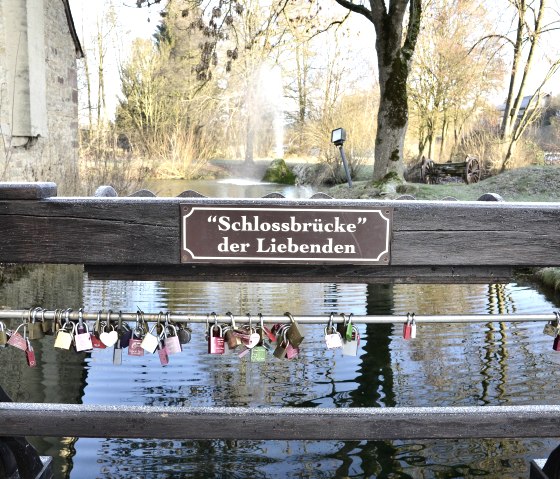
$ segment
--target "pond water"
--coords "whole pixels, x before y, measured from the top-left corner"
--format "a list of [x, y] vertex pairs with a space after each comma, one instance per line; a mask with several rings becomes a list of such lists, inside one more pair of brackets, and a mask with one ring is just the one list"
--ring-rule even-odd
[[[61, 403], [194, 406], [367, 407], [558, 404], [558, 389], [551, 373], [560, 366], [560, 354], [552, 350], [552, 338], [542, 334], [542, 322], [438, 325], [419, 325], [417, 340], [404, 341], [400, 325], [359, 325], [362, 339], [358, 357], [349, 357], [325, 348], [322, 326], [303, 325], [306, 339], [299, 359], [285, 362], [271, 357], [266, 363], [252, 363], [235, 355], [213, 356], [206, 354], [203, 325], [193, 325], [193, 339], [181, 354], [172, 356], [167, 367], [161, 368], [157, 356], [131, 357], [124, 354], [122, 366], [113, 366], [111, 349], [78, 354], [54, 349], [52, 336], [34, 342], [39, 367], [27, 369], [22, 352], [13, 348], [0, 349], [0, 384], [15, 401]], [[460, 477], [527, 478], [530, 459], [547, 456], [558, 444], [552, 440], [294, 441], [211, 441], [30, 438], [42, 454], [55, 456], [56, 478], [323, 478], [456, 478]], [[247, 313], [328, 315], [331, 311], [360, 314], [511, 313], [548, 313], [559, 307], [559, 298], [546, 296], [532, 285], [518, 283], [482, 285], [413, 285], [234, 283], [201, 283], [90, 280], [80, 266], [39, 266], [16, 280], [0, 287], [0, 307], [19, 310], [38, 305], [48, 309], [85, 306], [86, 310], [163, 311], [202, 313], [231, 311], [239, 317]]]

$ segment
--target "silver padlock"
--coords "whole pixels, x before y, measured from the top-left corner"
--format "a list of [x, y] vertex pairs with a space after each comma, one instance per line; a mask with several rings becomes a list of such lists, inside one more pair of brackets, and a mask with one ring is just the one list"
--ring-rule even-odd
[[143, 337], [141, 344], [142, 349], [152, 354], [157, 350], [159, 343], [159, 337], [156, 330], [156, 335], [153, 334], [158, 324], [156, 322], [152, 327], [148, 333]]
[[342, 347], [342, 356], [357, 356], [360, 340], [359, 330], [352, 324], [352, 338], [350, 341], [346, 340]]

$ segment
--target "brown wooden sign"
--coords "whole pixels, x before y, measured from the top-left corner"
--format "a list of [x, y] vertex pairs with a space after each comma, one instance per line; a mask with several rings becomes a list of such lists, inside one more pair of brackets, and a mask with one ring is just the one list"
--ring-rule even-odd
[[298, 264], [389, 264], [392, 217], [392, 208], [354, 208], [247, 206], [201, 206], [190, 204], [181, 204], [181, 262], [186, 263], [226, 263], [267, 262], [274, 261]]

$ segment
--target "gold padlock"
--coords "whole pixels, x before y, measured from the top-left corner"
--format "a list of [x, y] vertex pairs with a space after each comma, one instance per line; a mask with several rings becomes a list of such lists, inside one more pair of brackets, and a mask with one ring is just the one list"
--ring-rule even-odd
[[4, 323], [0, 321], [0, 347], [2, 347], [6, 346], [8, 339], [6, 329], [6, 327]]
[[290, 344], [295, 348], [296, 348], [303, 342], [304, 336], [302, 335], [296, 322], [292, 315], [288, 311], [284, 314], [289, 318], [291, 323], [286, 333], [286, 337]]
[[30, 311], [31, 318], [28, 325], [28, 335], [29, 339], [33, 340], [40, 339], [44, 337], [44, 333], [42, 324], [37, 318], [37, 312], [43, 311], [41, 307], [37, 307]]

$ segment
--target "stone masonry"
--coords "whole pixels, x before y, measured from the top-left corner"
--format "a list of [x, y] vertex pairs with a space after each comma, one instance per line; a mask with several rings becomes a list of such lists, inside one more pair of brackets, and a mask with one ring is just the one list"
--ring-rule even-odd
[[78, 98], [76, 60], [83, 55], [75, 31], [67, 0], [1, 0], [0, 5], [0, 181], [53, 181], [59, 185], [59, 194], [71, 194], [76, 183], [78, 146]]

